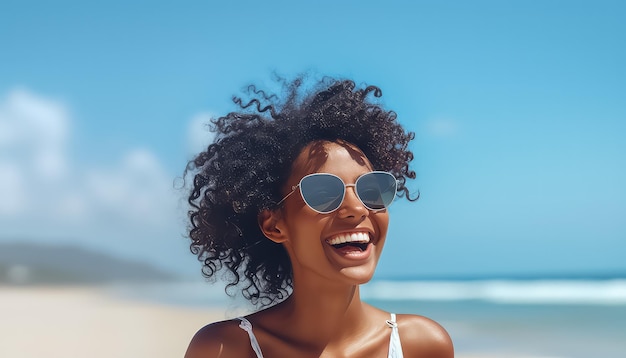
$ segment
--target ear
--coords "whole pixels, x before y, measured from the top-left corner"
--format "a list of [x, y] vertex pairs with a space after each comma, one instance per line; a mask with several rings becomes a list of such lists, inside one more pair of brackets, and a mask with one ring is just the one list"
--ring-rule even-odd
[[273, 211], [266, 209], [259, 213], [258, 218], [258, 223], [261, 230], [266, 237], [272, 241], [276, 243], [281, 243], [287, 241], [287, 236], [282, 226], [281, 214], [279, 210]]

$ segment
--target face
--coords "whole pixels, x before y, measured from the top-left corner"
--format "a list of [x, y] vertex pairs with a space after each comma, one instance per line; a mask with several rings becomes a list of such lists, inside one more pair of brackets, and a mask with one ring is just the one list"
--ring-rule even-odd
[[[294, 281], [297, 286], [302, 279], [309, 283], [316, 279], [347, 284], [361, 284], [370, 280], [373, 275], [385, 241], [389, 219], [387, 210], [373, 211], [365, 207], [358, 198], [353, 187], [348, 186], [346, 190], [344, 200], [338, 209], [328, 214], [321, 214], [313, 210], [305, 204], [298, 189], [285, 200], [284, 204], [277, 214], [276, 228], [280, 231], [282, 243], [290, 256], [294, 273]], [[293, 164], [292, 172], [283, 191], [284, 196], [306, 175], [314, 173], [329, 173], [338, 176], [346, 184], [354, 184], [358, 177], [373, 170], [371, 165], [363, 153], [356, 147], [347, 143], [323, 142], [316, 142], [304, 148]]]

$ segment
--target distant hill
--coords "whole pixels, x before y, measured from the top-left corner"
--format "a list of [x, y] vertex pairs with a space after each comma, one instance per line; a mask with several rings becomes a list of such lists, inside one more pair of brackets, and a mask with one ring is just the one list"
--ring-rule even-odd
[[0, 284], [101, 284], [115, 282], [134, 282], [167, 281], [176, 280], [176, 276], [145, 263], [123, 259], [99, 252], [88, 250], [77, 246], [63, 245], [56, 246], [32, 243], [0, 243]]

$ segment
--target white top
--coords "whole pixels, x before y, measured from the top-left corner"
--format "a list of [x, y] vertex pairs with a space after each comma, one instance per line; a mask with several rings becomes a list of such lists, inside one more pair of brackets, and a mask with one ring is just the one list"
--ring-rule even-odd
[[[403, 358], [402, 348], [397, 325], [396, 320], [396, 315], [393, 313], [391, 313], [391, 319], [386, 321], [386, 323], [391, 329], [388, 358]], [[250, 343], [257, 357], [258, 358], [263, 358], [262, 352], [257, 340], [252, 330], [252, 325], [246, 318], [242, 317], [237, 317], [241, 322], [239, 326], [242, 329], [247, 332], [250, 340]]]

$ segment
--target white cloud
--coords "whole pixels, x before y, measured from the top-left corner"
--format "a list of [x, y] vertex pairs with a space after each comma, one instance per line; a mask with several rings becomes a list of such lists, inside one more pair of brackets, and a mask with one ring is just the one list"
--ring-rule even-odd
[[30, 173], [51, 180], [60, 178], [67, 174], [66, 151], [66, 145], [69, 132], [69, 114], [65, 107], [62, 103], [41, 97], [25, 89], [18, 88], [10, 92], [4, 101], [0, 102], [0, 144], [0, 148], [3, 152], [2, 159], [6, 161], [7, 153], [11, 153], [14, 159], [20, 161]]
[[20, 171], [18, 167], [12, 163], [0, 162], [0, 216], [12, 217], [24, 211], [24, 203], [25, 191], [23, 185], [23, 179]]
[[[174, 240], [181, 235], [171, 235], [180, 231], [178, 200], [173, 188], [173, 176], [168, 175], [156, 156], [149, 149], [138, 149], [130, 150], [112, 165], [106, 166], [91, 163], [84, 167], [75, 163], [67, 149], [70, 140], [71, 116], [65, 105], [61, 103], [23, 89], [15, 89], [0, 99], [0, 228], [0, 239], [30, 238], [41, 241], [64, 239], [90, 242], [98, 246], [123, 251], [125, 245], [141, 245], [150, 239], [158, 246], [157, 241]], [[78, 148], [83, 151], [93, 150], [89, 148]]]
[[127, 153], [118, 166], [107, 170], [99, 169], [92, 169], [86, 175], [85, 180], [87, 191], [91, 196], [92, 202], [104, 211], [110, 214], [124, 214], [118, 219], [126, 221], [130, 220], [152, 225], [159, 225], [165, 223], [172, 212], [165, 208], [174, 208], [176, 204], [172, 191], [173, 186], [171, 177], [166, 174], [155, 156], [146, 149], [138, 149]]
[[209, 130], [210, 121], [214, 116], [207, 112], [203, 112], [194, 116], [189, 123], [188, 128], [188, 141], [187, 139], [189, 153], [196, 154], [206, 149], [209, 144], [214, 140], [214, 133]]

